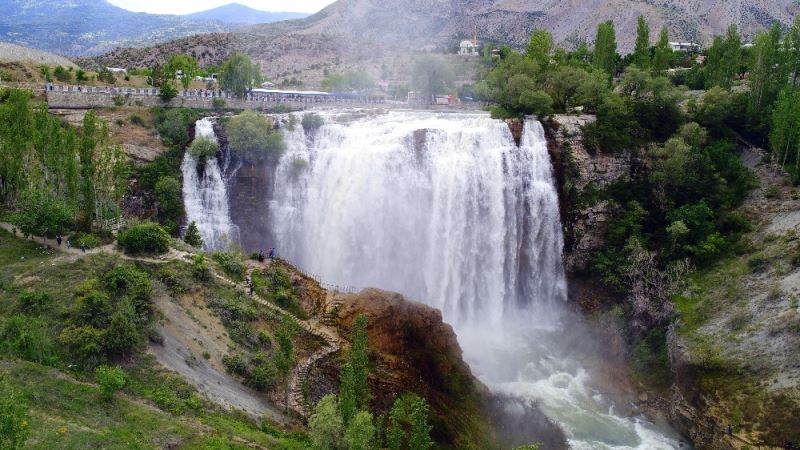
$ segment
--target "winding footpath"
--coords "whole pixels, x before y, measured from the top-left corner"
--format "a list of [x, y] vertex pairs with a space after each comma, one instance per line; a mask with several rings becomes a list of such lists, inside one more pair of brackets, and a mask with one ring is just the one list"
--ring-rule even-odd
[[[324, 312], [322, 321], [315, 318], [303, 320], [275, 304], [268, 301], [254, 292], [252, 297], [255, 301], [281, 315], [290, 317], [300, 328], [308, 333], [321, 339], [325, 342], [324, 346], [297, 364], [294, 369], [289, 384], [290, 394], [288, 408], [303, 418], [309, 418], [311, 411], [303, 391], [303, 386], [307, 384], [309, 372], [315, 363], [339, 351], [347, 343], [340, 337], [331, 320], [326, 320]], [[30, 235], [27, 240], [47, 247], [52, 251], [64, 253], [70, 256], [72, 261], [88, 256], [100, 254], [108, 254], [120, 257], [124, 260], [157, 264], [161, 264], [179, 260], [188, 262], [194, 254], [172, 248], [163, 255], [151, 258], [130, 256], [118, 251], [113, 243], [84, 251], [77, 248], [67, 248], [65, 244], [58, 246], [55, 240]], [[249, 288], [242, 283], [237, 283], [222, 275], [212, 269], [213, 276], [218, 280], [232, 287], [248, 297]], [[13, 234], [18, 238], [24, 239], [12, 224], [0, 222], [0, 227]], [[251, 274], [257, 268], [249, 267], [247, 277], [251, 279]]]

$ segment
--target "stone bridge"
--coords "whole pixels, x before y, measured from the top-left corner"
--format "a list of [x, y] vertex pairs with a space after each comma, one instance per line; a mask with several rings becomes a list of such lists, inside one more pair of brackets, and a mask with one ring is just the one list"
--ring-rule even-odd
[[108, 108], [127, 106], [149, 107], [183, 107], [197, 109], [247, 109], [268, 112], [279, 112], [316, 109], [337, 108], [423, 109], [440, 110], [480, 110], [484, 106], [478, 103], [461, 103], [441, 105], [433, 105], [391, 101], [382, 96], [354, 95], [341, 96], [316, 94], [271, 93], [251, 93], [240, 99], [225, 91], [192, 89], [179, 91], [178, 96], [165, 103], [159, 96], [159, 90], [155, 88], [106, 87], [47, 84], [44, 89], [49, 109], [75, 109]]

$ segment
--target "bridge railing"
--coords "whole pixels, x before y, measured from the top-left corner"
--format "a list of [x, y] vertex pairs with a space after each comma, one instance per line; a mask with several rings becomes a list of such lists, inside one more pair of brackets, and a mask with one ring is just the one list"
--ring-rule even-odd
[[283, 261], [301, 271], [302, 273], [316, 282], [324, 289], [338, 293], [355, 294], [363, 290], [363, 288], [349, 285], [343, 285], [326, 282], [323, 278], [316, 274], [304, 271], [300, 265], [289, 259], [276, 253], [275, 255], [275, 259]]
[[[221, 90], [195, 89], [186, 89], [178, 92], [178, 97], [193, 98], [232, 100], [237, 100], [249, 102], [270, 103], [341, 104], [383, 104], [387, 103], [386, 97], [365, 95], [349, 96], [303, 94], [283, 93], [261, 93], [257, 92], [249, 93], [240, 98], [229, 92]], [[58, 85], [49, 83], [44, 86], [45, 93], [56, 92], [60, 93], [118, 95], [136, 97], [159, 97], [159, 88], [143, 88], [100, 86], [72, 85]]]

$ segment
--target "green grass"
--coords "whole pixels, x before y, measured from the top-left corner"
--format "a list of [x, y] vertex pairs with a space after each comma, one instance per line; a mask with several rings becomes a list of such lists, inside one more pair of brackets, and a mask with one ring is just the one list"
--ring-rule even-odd
[[101, 399], [100, 391], [96, 386], [79, 382], [69, 376], [52, 369], [28, 362], [0, 361], [0, 370], [7, 373], [10, 381], [23, 395], [29, 406], [30, 435], [26, 445], [35, 449], [70, 448], [160, 448], [171, 442], [179, 441], [195, 433], [189, 426], [154, 408], [119, 395], [110, 403]]

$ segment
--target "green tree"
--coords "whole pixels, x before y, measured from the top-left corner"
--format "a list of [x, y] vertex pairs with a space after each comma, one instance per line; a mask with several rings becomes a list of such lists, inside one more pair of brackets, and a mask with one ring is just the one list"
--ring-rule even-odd
[[376, 441], [377, 430], [373, 422], [373, 415], [366, 411], [360, 411], [351, 421], [344, 434], [342, 442], [347, 450], [373, 450], [377, 448]]
[[202, 237], [197, 226], [196, 222], [192, 221], [187, 228], [186, 232], [183, 239], [188, 244], [196, 248], [202, 248], [204, 244]]
[[90, 228], [96, 216], [97, 197], [96, 184], [96, 165], [97, 157], [96, 153], [101, 127], [94, 111], [89, 111], [84, 117], [82, 130], [79, 145], [79, 149], [81, 180], [81, 210], [85, 227]]
[[597, 32], [592, 60], [593, 65], [600, 70], [604, 71], [608, 76], [612, 78], [616, 75], [617, 53], [617, 46], [615, 28], [612, 20], [599, 24]]
[[800, 74], [800, 16], [797, 16], [793, 22], [792, 26], [787, 33], [784, 40], [784, 49], [786, 70], [791, 81], [793, 87], [797, 85], [798, 77]]
[[284, 409], [288, 413], [289, 389], [290, 377], [295, 361], [293, 338], [296, 332], [296, 325], [290, 317], [284, 316], [275, 336], [277, 347], [274, 357], [274, 364], [277, 370], [283, 386], [284, 394]]
[[187, 54], [180, 54], [171, 56], [166, 66], [166, 71], [174, 78], [178, 76], [180, 71], [180, 81], [184, 89], [188, 89], [188, 88], [198, 71], [198, 63], [195, 58]]
[[0, 448], [5, 449], [14, 450], [23, 448], [29, 434], [27, 406], [24, 397], [10, 384], [5, 375], [0, 375]]
[[169, 235], [160, 225], [150, 222], [142, 222], [118, 233], [117, 241], [119, 245], [126, 253], [134, 255], [143, 254], [162, 254], [168, 252], [171, 240]]
[[281, 133], [272, 129], [270, 123], [261, 115], [252, 111], [245, 111], [229, 120], [226, 127], [228, 134], [230, 149], [245, 156], [255, 158], [267, 157], [277, 159], [286, 148]]
[[417, 58], [414, 62], [412, 70], [412, 85], [425, 102], [431, 102], [434, 95], [439, 95], [446, 94], [451, 87], [454, 79], [454, 74], [451, 66], [445, 59], [439, 56], [430, 55], [426, 55]]
[[404, 448], [426, 450], [433, 447], [433, 442], [429, 435], [432, 429], [428, 422], [429, 406], [424, 399], [415, 394], [405, 394], [395, 400], [389, 415], [389, 424], [387, 432], [387, 447], [391, 450], [400, 450]]
[[748, 109], [748, 116], [752, 118], [760, 118], [766, 112], [766, 108], [774, 102], [783, 86], [787, 84], [787, 74], [782, 68], [781, 62], [785, 52], [781, 52], [781, 42], [782, 34], [780, 24], [776, 22], [769, 32], [759, 33], [754, 40], [753, 55], [751, 74], [749, 78], [750, 90]]
[[61, 82], [70, 82], [72, 79], [72, 73], [60, 65], [55, 68], [53, 72], [54, 77]]
[[730, 25], [724, 38], [719, 36], [715, 37], [711, 47], [708, 52], [708, 56], [706, 62], [706, 87], [720, 86], [726, 89], [730, 89], [739, 67], [741, 59], [741, 38], [738, 32], [736, 25]]
[[316, 406], [314, 413], [309, 420], [309, 436], [315, 450], [335, 450], [339, 448], [344, 428], [344, 424], [340, 415], [336, 396], [332, 395], [325, 395]]
[[174, 177], [167, 176], [159, 179], [156, 184], [154, 190], [156, 201], [159, 221], [169, 230], [176, 231], [184, 214], [182, 187], [181, 183]]
[[554, 46], [554, 40], [552, 34], [546, 30], [538, 29], [534, 29], [530, 37], [527, 49], [527, 57], [532, 59], [538, 63], [540, 67], [545, 67], [549, 65]]
[[651, 64], [650, 51], [650, 28], [644, 16], [640, 15], [637, 20], [637, 33], [635, 47], [633, 54], [633, 63], [638, 67], [644, 69], [649, 68]]
[[141, 341], [142, 337], [142, 333], [137, 323], [137, 316], [134, 308], [130, 301], [126, 299], [118, 306], [116, 311], [111, 316], [108, 328], [105, 334], [105, 343], [107, 351], [115, 355], [126, 355], [131, 353]]
[[126, 383], [126, 376], [124, 372], [121, 368], [102, 365], [95, 369], [95, 379], [100, 388], [101, 393], [104, 399], [111, 400], [116, 392], [122, 389]]
[[64, 232], [73, 224], [74, 213], [72, 209], [61, 200], [53, 197], [41, 190], [34, 190], [24, 194], [18, 203], [16, 212], [12, 217], [12, 221], [23, 233], [35, 236], [53, 236]]
[[705, 93], [698, 104], [695, 114], [695, 118], [699, 123], [716, 131], [721, 131], [724, 124], [731, 113], [732, 103], [731, 94], [727, 91], [716, 85]]
[[223, 62], [220, 71], [219, 81], [222, 88], [232, 93], [239, 98], [243, 97], [262, 81], [261, 72], [259, 65], [253, 63], [247, 55], [242, 53], [235, 53]]
[[665, 25], [661, 30], [658, 42], [655, 49], [655, 53], [653, 61], [653, 68], [654, 72], [659, 73], [665, 71], [670, 68], [673, 55], [673, 52], [669, 44], [669, 31]]
[[159, 96], [164, 103], [168, 103], [178, 95], [177, 89], [172, 80], [161, 82], [159, 89]]
[[411, 426], [409, 437], [409, 448], [421, 450], [426, 450], [433, 447], [433, 442], [430, 436], [430, 433], [433, 427], [429, 425], [428, 421], [429, 411], [429, 407], [426, 401], [420, 397], [415, 396], [410, 406], [409, 419]]
[[775, 159], [785, 165], [793, 158], [795, 161], [795, 167], [800, 167], [800, 89], [787, 87], [779, 95], [772, 116], [772, 130], [770, 134], [770, 146]]

